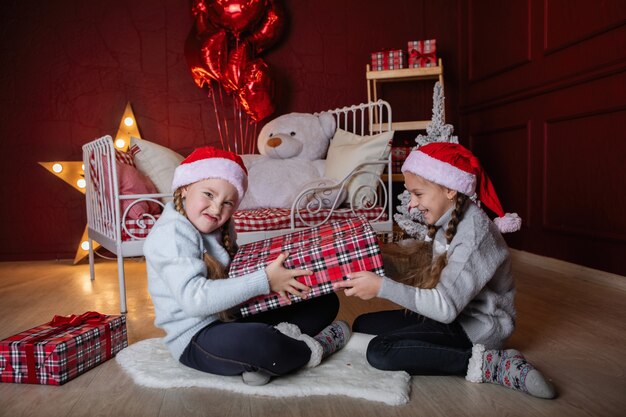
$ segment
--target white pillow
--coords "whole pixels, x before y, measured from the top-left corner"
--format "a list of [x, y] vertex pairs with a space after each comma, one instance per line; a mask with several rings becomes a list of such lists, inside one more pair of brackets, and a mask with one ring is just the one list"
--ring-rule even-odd
[[[360, 164], [367, 161], [383, 159], [387, 159], [391, 148], [391, 142], [394, 132], [390, 131], [368, 136], [360, 136], [338, 128], [330, 144], [326, 159], [325, 176], [341, 181], [354, 169]], [[348, 191], [348, 201], [353, 203], [355, 209], [372, 202], [374, 197], [373, 193], [379, 185], [378, 179], [384, 170], [385, 165], [369, 165], [361, 170], [373, 173], [367, 174], [362, 173], [356, 176], [349, 182]]]
[[175, 168], [181, 163], [184, 157], [170, 149], [152, 142], [139, 138], [131, 137], [130, 146], [131, 152], [134, 157], [135, 163], [140, 172], [149, 177], [160, 193], [172, 194], [171, 188]]
[[[309, 208], [314, 209], [318, 208], [320, 201], [323, 209], [329, 209], [339, 206], [345, 199], [347, 195], [346, 188], [342, 189], [339, 187], [317, 191], [313, 193], [307, 193], [305, 197], [300, 202], [299, 206], [302, 210], [310, 203]], [[322, 177], [310, 181], [303, 185], [300, 191], [310, 188], [329, 187], [334, 186], [340, 182], [334, 179]]]

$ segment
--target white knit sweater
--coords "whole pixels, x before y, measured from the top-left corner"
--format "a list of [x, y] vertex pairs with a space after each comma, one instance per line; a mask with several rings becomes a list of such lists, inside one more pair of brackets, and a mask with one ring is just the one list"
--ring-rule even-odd
[[219, 312], [238, 305], [255, 296], [269, 293], [269, 285], [264, 269], [238, 278], [212, 280], [206, 279], [207, 269], [202, 257], [205, 250], [225, 266], [230, 263], [230, 256], [220, 243], [222, 239], [221, 232], [217, 231], [210, 234], [202, 234], [183, 216], [174, 209], [172, 203], [168, 203], [160, 217], [151, 230], [144, 244], [144, 254], [146, 258], [148, 279], [148, 289], [155, 307], [155, 325], [163, 329], [166, 333], [164, 340], [174, 358], [178, 359], [194, 335], [205, 326], [217, 320]]
[[[457, 232], [450, 244], [448, 251], [448, 264], [443, 270], [438, 285], [432, 289], [420, 289], [395, 282], [388, 278], [384, 278], [378, 296], [392, 301], [410, 310], [434, 320], [445, 323], [450, 323], [457, 319], [472, 342], [482, 344], [489, 348], [500, 348], [514, 330], [515, 314], [514, 297], [515, 293], [508, 248], [503, 238], [495, 225], [479, 207], [471, 203], [465, 212], [457, 227]], [[452, 208], [435, 223], [439, 228], [433, 242], [434, 251], [440, 248], [444, 250], [446, 242], [444, 233], [451, 216]]]

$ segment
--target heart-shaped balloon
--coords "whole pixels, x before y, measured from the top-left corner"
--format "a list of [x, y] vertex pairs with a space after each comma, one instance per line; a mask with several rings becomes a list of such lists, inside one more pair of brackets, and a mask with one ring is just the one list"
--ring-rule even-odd
[[238, 39], [240, 33], [250, 28], [257, 23], [262, 16], [268, 0], [213, 0], [207, 6], [207, 12], [210, 19], [216, 26], [222, 27], [232, 32]]
[[228, 58], [221, 81], [223, 86], [227, 92], [231, 92], [239, 90], [242, 85], [241, 80], [247, 65], [251, 57], [251, 50], [250, 45], [246, 42], [239, 42], [237, 46], [228, 53]]
[[184, 49], [185, 58], [192, 75], [193, 80], [198, 87], [202, 88], [205, 84], [210, 85], [211, 79], [213, 78], [202, 62], [199, 51], [201, 43], [197, 35], [196, 27], [193, 27], [185, 42]]
[[258, 28], [246, 38], [254, 48], [255, 54], [260, 54], [276, 42], [284, 29], [285, 23], [284, 11], [280, 3], [279, 3], [274, 0], [269, 0], [269, 7], [267, 12], [259, 24]]
[[274, 106], [272, 102], [273, 92], [273, 81], [269, 73], [269, 68], [265, 62], [261, 59], [254, 59], [247, 64], [243, 78], [243, 86], [238, 94], [239, 100], [246, 113], [256, 122], [262, 120], [270, 115], [274, 112]]
[[227, 56], [228, 52], [227, 47], [227, 33], [223, 30], [218, 30], [217, 32], [203, 36], [200, 48], [200, 55], [201, 61], [212, 78], [217, 81], [221, 81], [223, 77], [223, 71], [226, 65]]

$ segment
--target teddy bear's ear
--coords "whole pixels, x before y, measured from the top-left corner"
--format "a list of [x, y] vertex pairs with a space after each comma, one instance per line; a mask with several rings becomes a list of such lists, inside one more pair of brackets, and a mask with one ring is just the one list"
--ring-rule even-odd
[[336, 128], [336, 121], [334, 117], [331, 113], [322, 113], [318, 116], [321, 127], [324, 133], [327, 138], [332, 138], [335, 132]]

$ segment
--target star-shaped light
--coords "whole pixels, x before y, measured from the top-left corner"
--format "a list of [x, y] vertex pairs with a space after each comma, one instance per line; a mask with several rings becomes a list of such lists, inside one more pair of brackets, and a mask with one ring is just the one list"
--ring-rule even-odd
[[[84, 176], [84, 166], [82, 161], [56, 161], [52, 162], [38, 162], [50, 172], [70, 185], [77, 190], [84, 194], [86, 186]], [[121, 119], [114, 143], [117, 149], [124, 151], [128, 149], [130, 142], [130, 136], [141, 138], [133, 111], [129, 102], [126, 107]], [[89, 243], [87, 235], [87, 227], [86, 225], [77, 249], [74, 261], [74, 266], [89, 254]], [[94, 247], [94, 251], [100, 247], [99, 243], [93, 241]]]

